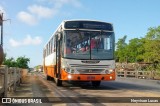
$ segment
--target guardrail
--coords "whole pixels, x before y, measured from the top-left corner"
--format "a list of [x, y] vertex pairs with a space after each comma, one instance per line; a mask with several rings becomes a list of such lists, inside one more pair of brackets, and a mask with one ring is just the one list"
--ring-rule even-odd
[[160, 69], [160, 64], [156, 64], [156, 65], [152, 63], [116, 63], [116, 68], [117, 76], [120, 77], [132, 77], [136, 78], [151, 79], [158, 79], [159, 81], [160, 77], [160, 72], [159, 67]]
[[124, 78], [128, 77], [131, 77], [145, 79], [158, 79], [159, 81], [160, 77], [160, 72], [156, 71], [142, 71], [131, 69], [122, 69], [115, 71], [117, 72], [117, 76], [120, 77], [126, 77]]
[[7, 97], [7, 91], [11, 89], [12, 87], [14, 92], [16, 90], [16, 86], [19, 85], [20, 85], [21, 75], [21, 69], [19, 68], [13, 67], [9, 68], [6, 66], [0, 66], [0, 97]]

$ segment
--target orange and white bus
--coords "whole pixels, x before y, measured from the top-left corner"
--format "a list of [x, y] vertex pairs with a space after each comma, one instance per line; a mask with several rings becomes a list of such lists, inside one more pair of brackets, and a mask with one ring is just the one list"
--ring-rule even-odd
[[114, 57], [115, 41], [115, 37], [113, 27], [114, 26], [110, 23], [105, 22], [90, 20], [66, 20], [61, 23], [57, 29], [53, 34], [47, 43], [44, 47], [43, 52], [43, 61], [44, 71], [47, 77], [47, 80], [51, 79], [49, 78], [54, 78], [57, 86], [62, 86], [62, 82], [65, 81], [89, 81], [91, 82], [93, 86], [99, 86], [101, 82], [102, 81], [106, 81], [115, 80], [115, 62]]

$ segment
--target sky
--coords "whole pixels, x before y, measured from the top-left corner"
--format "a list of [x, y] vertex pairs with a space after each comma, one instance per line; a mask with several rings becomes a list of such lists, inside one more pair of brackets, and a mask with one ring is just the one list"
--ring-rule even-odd
[[77, 19], [85, 19], [98, 20], [108, 22], [113, 24], [115, 33], [116, 43], [120, 37], [121, 38], [125, 35], [127, 35], [127, 43], [131, 39], [144, 37], [148, 31], [148, 28], [152, 27], [156, 27], [160, 25], [160, 10], [159, 3], [160, 5], [160, 0], [0, 0], [0, 12], [4, 14], [4, 28], [3, 26], [4, 43], [3, 41], [4, 52], [7, 53], [7, 58], [13, 57], [15, 59], [20, 56], [24, 56], [30, 59], [29, 67], [33, 67], [37, 65], [42, 65], [43, 49], [44, 46], [62, 21], [64, 20]]

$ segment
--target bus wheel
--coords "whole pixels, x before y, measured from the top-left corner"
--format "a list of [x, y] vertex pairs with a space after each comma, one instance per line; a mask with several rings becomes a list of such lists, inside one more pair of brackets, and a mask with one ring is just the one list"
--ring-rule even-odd
[[47, 75], [47, 80], [51, 80], [51, 77]]
[[92, 81], [92, 86], [95, 87], [99, 87], [101, 82], [102, 81]]
[[55, 81], [57, 86], [62, 86], [62, 80], [61, 80], [57, 78], [56, 79]]

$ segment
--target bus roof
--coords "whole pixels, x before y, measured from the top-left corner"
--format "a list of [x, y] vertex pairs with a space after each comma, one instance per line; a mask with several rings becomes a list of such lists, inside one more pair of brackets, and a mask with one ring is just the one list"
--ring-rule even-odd
[[84, 19], [73, 19], [71, 20], [65, 20], [61, 22], [64, 23], [62, 22], [73, 21], [86, 21], [95, 22], [99, 22], [111, 24], [113, 23], [109, 23], [104, 21], [96, 20]]

